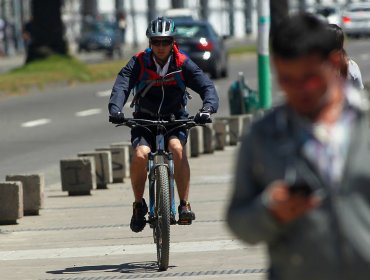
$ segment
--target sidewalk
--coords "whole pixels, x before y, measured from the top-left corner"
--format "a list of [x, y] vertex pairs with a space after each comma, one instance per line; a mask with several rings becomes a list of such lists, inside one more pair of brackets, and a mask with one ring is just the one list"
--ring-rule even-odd
[[147, 226], [142, 233], [135, 234], [129, 230], [133, 196], [129, 181], [117, 184], [111, 184], [107, 190], [94, 190], [91, 196], [79, 196], [71, 197], [61, 191], [60, 185], [46, 186], [45, 208], [40, 211], [40, 216], [27, 216], [20, 219], [18, 225], [0, 226], [0, 268], [2, 280], [23, 280], [27, 279], [54, 280], [71, 279], [75, 280], [128, 279], [162, 278], [175, 279], [264, 279], [265, 275], [265, 254], [262, 246], [251, 246], [238, 242], [229, 232], [225, 223], [225, 210], [232, 185], [233, 167], [238, 147], [226, 147], [225, 151], [218, 151], [211, 155], [202, 155], [198, 158], [191, 158], [190, 163], [192, 175], [191, 180], [190, 200], [197, 217], [192, 226], [171, 226], [170, 269], [165, 272], [157, 272], [156, 267], [156, 253], [151, 229]]

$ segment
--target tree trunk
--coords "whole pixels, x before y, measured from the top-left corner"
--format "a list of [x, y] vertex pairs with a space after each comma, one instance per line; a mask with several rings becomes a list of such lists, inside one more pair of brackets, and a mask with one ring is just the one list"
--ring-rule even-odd
[[32, 17], [31, 21], [26, 24], [25, 28], [30, 36], [30, 40], [28, 44], [26, 64], [35, 60], [44, 59], [53, 54], [67, 55], [67, 45], [64, 36], [64, 26], [61, 17], [61, 12], [62, 0], [32, 0], [31, 5], [31, 11]]
[[288, 16], [289, 10], [289, 5], [288, 0], [280, 0], [278, 1], [274, 0], [270, 0], [271, 20], [270, 36], [273, 36], [276, 29], [281, 20], [287, 16]]

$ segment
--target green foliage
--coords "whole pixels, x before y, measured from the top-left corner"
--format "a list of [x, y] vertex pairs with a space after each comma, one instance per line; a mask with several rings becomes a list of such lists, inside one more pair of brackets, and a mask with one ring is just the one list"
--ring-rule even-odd
[[252, 53], [256, 54], [257, 53], [257, 49], [255, 45], [249, 45], [245, 46], [241, 46], [229, 48], [228, 53], [230, 55], [235, 55], [248, 53]]

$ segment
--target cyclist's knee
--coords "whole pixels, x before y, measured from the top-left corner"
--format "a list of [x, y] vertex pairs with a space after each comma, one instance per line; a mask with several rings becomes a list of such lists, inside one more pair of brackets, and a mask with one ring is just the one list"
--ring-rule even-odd
[[171, 140], [170, 138], [168, 145], [168, 149], [174, 154], [182, 155], [183, 151], [183, 146], [180, 140], [176, 138], [172, 138]]
[[140, 145], [141, 146], [137, 146], [134, 150], [133, 157], [133, 162], [146, 162], [148, 158], [148, 154], [149, 154], [151, 150], [150, 149], [148, 146]]

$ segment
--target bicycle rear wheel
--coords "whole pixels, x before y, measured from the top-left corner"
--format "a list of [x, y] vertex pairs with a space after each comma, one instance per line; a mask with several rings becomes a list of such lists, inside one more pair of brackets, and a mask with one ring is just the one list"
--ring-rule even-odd
[[156, 205], [155, 210], [156, 218], [156, 223], [154, 229], [154, 234], [156, 238], [157, 256], [158, 265], [160, 270], [167, 270], [169, 262], [170, 233], [170, 202], [169, 179], [168, 170], [166, 166], [158, 166], [156, 172]]

